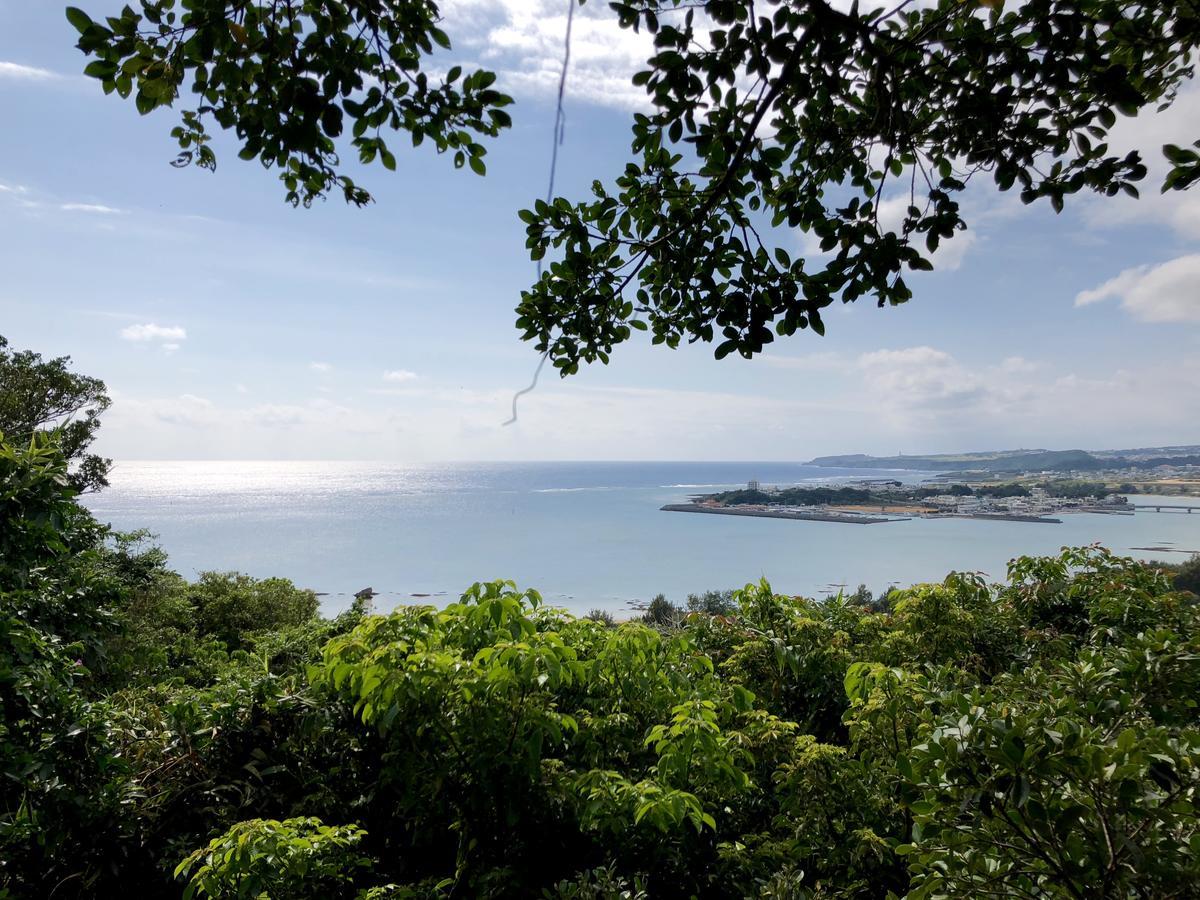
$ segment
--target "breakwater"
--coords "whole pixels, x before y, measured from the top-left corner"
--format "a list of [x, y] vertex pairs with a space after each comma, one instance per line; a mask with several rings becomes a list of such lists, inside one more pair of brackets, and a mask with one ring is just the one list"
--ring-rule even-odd
[[725, 515], [789, 519], [794, 520], [832, 522], [851, 524], [873, 524], [900, 520], [892, 518], [810, 511], [794, 511], [778, 509], [751, 509], [703, 506], [695, 504], [666, 504], [660, 510], [667, 511]]
[[1037, 515], [1029, 515], [1009, 513], [974, 513], [972, 514], [954, 514], [948, 517], [963, 518], [969, 518], [986, 520], [1037, 523], [1062, 524], [1062, 519]]

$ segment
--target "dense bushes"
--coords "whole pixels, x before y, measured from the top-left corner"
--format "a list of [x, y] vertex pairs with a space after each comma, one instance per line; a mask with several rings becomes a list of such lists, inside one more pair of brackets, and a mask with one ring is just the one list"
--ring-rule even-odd
[[53, 446], [0, 453], [0, 896], [173, 896], [311, 898], [475, 897], [1192, 896], [1200, 875], [1198, 824], [1200, 653], [1196, 597], [1174, 592], [1164, 574], [1094, 547], [1013, 562], [1004, 585], [958, 574], [872, 600], [868, 590], [820, 602], [776, 594], [766, 582], [690, 598], [687, 611], [662, 599], [645, 622], [620, 624], [575, 618], [508, 582], [478, 583], [447, 608], [404, 607], [382, 616], [357, 607], [335, 621], [318, 617], [313, 596], [283, 581], [210, 574], [189, 585], [142, 538], [109, 536], [75, 505]]

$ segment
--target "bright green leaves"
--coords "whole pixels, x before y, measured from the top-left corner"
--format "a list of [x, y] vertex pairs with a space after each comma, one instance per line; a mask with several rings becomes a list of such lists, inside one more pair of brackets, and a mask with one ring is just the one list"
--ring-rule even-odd
[[494, 137], [512, 122], [503, 109], [512, 99], [494, 89], [495, 74], [482, 70], [441, 80], [431, 78], [419, 67], [436, 49], [450, 46], [446, 34], [436, 27], [440, 11], [430, 0], [418, 0], [398, 6], [360, 0], [323, 4], [294, 0], [247, 2], [231, 0], [198, 5], [187, 0], [140, 0], [139, 11], [129, 6], [100, 24], [72, 6], [66, 16], [80, 35], [77, 47], [92, 58], [84, 73], [99, 80], [105, 92], [133, 98], [142, 114], [173, 104], [186, 91], [195, 96], [195, 107], [181, 112], [181, 124], [170, 132], [181, 148], [174, 164], [216, 168], [209, 125], [233, 131], [241, 145], [239, 156], [279, 170], [290, 204], [306, 204], [339, 190], [347, 201], [362, 206], [372, 197], [341, 171], [339, 146], [346, 141], [365, 164], [377, 159], [391, 172], [398, 162], [384, 135], [388, 131], [409, 131], [414, 147], [429, 138], [439, 153], [450, 152], [456, 165], [484, 174], [482, 137]]
[[[1169, 896], [1185, 892], [1200, 874], [1200, 861], [1189, 847], [1200, 831], [1196, 802], [1200, 801], [1200, 730], [1161, 726], [1137, 707], [1107, 659], [1092, 655], [1082, 664], [1057, 663], [1002, 679], [990, 688], [928, 696], [928, 704], [937, 711], [923, 726], [925, 738], [909, 751], [904, 776], [919, 797], [908, 805], [914, 817], [912, 846], [905, 848], [915, 877], [913, 896], [971, 895], [988, 889], [1010, 895], [1082, 896], [1100, 885], [1109, 896]], [[1093, 671], [1081, 681], [1080, 665]]]
[[684, 790], [669, 788], [649, 779], [632, 782], [616, 771], [593, 769], [578, 774], [573, 786], [580, 798], [580, 819], [584, 827], [619, 832], [629, 827], [631, 813], [633, 824], [648, 826], [662, 833], [671, 832], [688, 822], [699, 832], [706, 828], [716, 830], [715, 818], [704, 812], [704, 806], [696, 795]]
[[[1118, 157], [1107, 144], [1116, 116], [1168, 101], [1190, 72], [1200, 26], [1188, 4], [1135, 4], [1112, 0], [1041, 0], [982, 15], [978, 5], [951, 0], [915, 7], [843, 9], [822, 0], [755, 6], [709, 0], [702, 20], [681, 0], [634, 0], [613, 5], [623, 27], [645, 26], [654, 36], [654, 54], [633, 82], [645, 88], [653, 110], [633, 116], [632, 159], [611, 183], [595, 183], [590, 198], [574, 202], [559, 198], [522, 212], [530, 258], [551, 260], [517, 307], [517, 328], [566, 375], [585, 362], [607, 362], [615, 346], [646, 328], [654, 343], [676, 348], [682, 340], [712, 342], [716, 357], [757, 355], [775, 339], [806, 328], [824, 334], [823, 309], [869, 296], [881, 306], [903, 303], [913, 296], [905, 275], [934, 268], [937, 250], [968, 226], [958, 201], [972, 179], [990, 176], [999, 190], [1017, 190], [1026, 203], [1046, 198], [1057, 211], [1079, 190], [1132, 194], [1147, 171], [1137, 151]], [[1191, 150], [1172, 149], [1168, 187], [1184, 188], [1200, 177]], [[801, 233], [814, 251], [808, 260], [795, 255]]]
[[[100, 417], [111, 403], [103, 380], [70, 371], [70, 356], [46, 359], [36, 352], [10, 350], [6, 339], [0, 334], [0, 433], [13, 443], [28, 445], [35, 433], [52, 431], [57, 449], [74, 466], [68, 480], [80, 491], [101, 489], [106, 486], [111, 461], [87, 452], [100, 427]], [[42, 452], [51, 452], [43, 445]]]
[[386, 617], [373, 617], [326, 647], [323, 664], [312, 671], [314, 685], [348, 701], [359, 720], [373, 727], [390, 747], [403, 748], [405, 767], [422, 773], [420, 784], [412, 784], [411, 815], [434, 802], [425, 785], [441, 785], [439, 797], [457, 797], [453, 814], [462, 832], [473, 836], [488, 822], [520, 815], [520, 805], [528, 794], [550, 789], [585, 829], [619, 833], [633, 825], [668, 834], [682, 827], [716, 829], [719, 810], [748, 791], [751, 779], [743, 765], [763, 723], [755, 715], [753, 694], [741, 686], [721, 684], [712, 662], [681, 633], [667, 638], [640, 624], [609, 628], [544, 608], [536, 592], [520, 592], [510, 581], [474, 584], [459, 601], [440, 611], [424, 607], [404, 608]]
[[658, 756], [657, 770], [659, 778], [668, 784], [711, 787], [721, 794], [731, 794], [749, 788], [750, 778], [738, 765], [738, 754], [734, 745], [720, 727], [716, 703], [711, 700], [690, 700], [675, 707], [670, 722], [653, 726], [645, 740], [646, 745], [653, 747]]
[[255, 900], [262, 897], [340, 896], [353, 881], [357, 871], [369, 867], [372, 861], [355, 851], [367, 833], [355, 825], [329, 826], [313, 817], [282, 820], [256, 819], [238, 823], [183, 860], [174, 871], [175, 878], [187, 877], [184, 900], [196, 897], [226, 900]]

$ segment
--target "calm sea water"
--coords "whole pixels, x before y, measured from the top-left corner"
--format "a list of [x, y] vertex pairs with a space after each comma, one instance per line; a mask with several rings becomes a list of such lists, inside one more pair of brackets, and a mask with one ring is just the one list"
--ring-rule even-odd
[[867, 526], [661, 512], [659, 507], [697, 493], [744, 485], [751, 478], [766, 484], [817, 483], [883, 476], [918, 482], [920, 474], [819, 468], [777, 463], [565, 463], [412, 465], [334, 462], [122, 462], [115, 467], [110, 488], [86, 501], [99, 518], [121, 529], [149, 528], [169, 554], [174, 568], [189, 576], [204, 570], [239, 570], [257, 576], [281, 575], [323, 593], [326, 611], [344, 609], [354, 591], [369, 586], [382, 593], [380, 609], [427, 594], [437, 601], [457, 595], [473, 581], [506, 578], [540, 590], [549, 600], [579, 611], [599, 606], [617, 611], [661, 592], [680, 602], [689, 592], [738, 586], [765, 575], [779, 591], [816, 596], [864, 582], [873, 590], [942, 578], [951, 569], [979, 571], [1002, 578], [1007, 560], [1019, 554], [1051, 553], [1065, 545], [1097, 542], [1133, 556], [1184, 559], [1184, 554], [1132, 550], [1155, 545], [1200, 551], [1200, 514], [1068, 515], [1060, 525], [962, 520], [915, 520]]

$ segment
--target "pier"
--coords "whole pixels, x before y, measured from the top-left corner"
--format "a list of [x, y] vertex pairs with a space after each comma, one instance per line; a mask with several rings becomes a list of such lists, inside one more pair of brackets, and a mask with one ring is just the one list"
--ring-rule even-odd
[[904, 520], [901, 518], [889, 518], [818, 512], [814, 511], [798, 511], [767, 509], [753, 509], [726, 507], [704, 506], [693, 504], [668, 504], [661, 507], [661, 511], [668, 511], [737, 516], [774, 518], [807, 521], [833, 522], [851, 524], [872, 524]]
[[1187, 514], [1191, 514], [1193, 510], [1200, 510], [1200, 506], [1195, 506], [1179, 504], [1169, 504], [1150, 503], [1146, 504], [1129, 504], [1137, 510], [1151, 510], [1158, 512], [1182, 510]]

